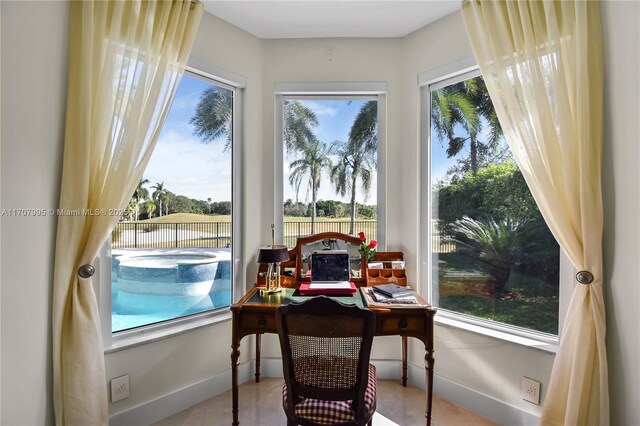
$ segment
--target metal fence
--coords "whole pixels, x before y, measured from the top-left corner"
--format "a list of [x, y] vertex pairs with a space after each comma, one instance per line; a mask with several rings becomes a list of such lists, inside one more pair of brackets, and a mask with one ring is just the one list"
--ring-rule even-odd
[[119, 248], [221, 248], [230, 247], [231, 241], [231, 222], [155, 223], [122, 222], [115, 225], [112, 234], [112, 248]]
[[[299, 221], [295, 222], [284, 222], [284, 243], [290, 248], [295, 246], [299, 237], [304, 237], [312, 235], [310, 222], [304, 222]], [[342, 221], [315, 222], [315, 233], [330, 232], [335, 232], [349, 234], [351, 221], [347, 220]], [[377, 240], [377, 220], [367, 220], [365, 221], [354, 221], [354, 235], [364, 231], [367, 241]]]
[[[231, 241], [231, 222], [156, 223], [122, 222], [115, 225], [112, 234], [112, 248], [223, 248], [230, 247]], [[284, 222], [284, 243], [289, 247], [295, 247], [298, 237], [305, 237], [311, 235], [311, 223], [307, 221]], [[456, 251], [456, 244], [445, 240], [441, 235], [438, 224], [434, 224], [432, 228], [432, 249], [434, 253], [448, 253]], [[328, 232], [335, 232], [348, 234], [350, 229], [350, 220], [339, 221], [315, 222], [315, 233]], [[368, 242], [377, 238], [377, 222], [372, 220], [354, 222], [354, 231], [356, 236], [360, 232], [364, 232]]]
[[443, 237], [441, 228], [442, 228], [440, 221], [436, 220], [432, 220], [432, 252], [440, 254], [441, 253], [449, 253], [454, 252], [458, 249], [456, 243], [449, 240]]

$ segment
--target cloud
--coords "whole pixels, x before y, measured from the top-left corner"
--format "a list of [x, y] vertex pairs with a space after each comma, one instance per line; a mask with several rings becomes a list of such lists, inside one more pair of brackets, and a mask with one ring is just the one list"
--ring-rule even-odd
[[166, 189], [176, 194], [198, 199], [205, 200], [209, 197], [216, 201], [229, 201], [231, 197], [231, 153], [222, 153], [223, 144], [204, 144], [194, 137], [174, 129], [165, 128], [160, 137], [143, 177], [149, 180], [152, 186], [157, 182], [164, 182]]
[[324, 115], [332, 117], [336, 116], [338, 112], [338, 108], [335, 108], [327, 105], [327, 103], [323, 101], [319, 102], [315, 101], [303, 101], [303, 104], [309, 108], [317, 115]]
[[195, 90], [188, 93], [184, 93], [179, 96], [175, 97], [171, 106], [171, 111], [174, 113], [181, 110], [187, 110], [191, 112], [195, 110], [200, 100], [202, 93], [202, 91]]

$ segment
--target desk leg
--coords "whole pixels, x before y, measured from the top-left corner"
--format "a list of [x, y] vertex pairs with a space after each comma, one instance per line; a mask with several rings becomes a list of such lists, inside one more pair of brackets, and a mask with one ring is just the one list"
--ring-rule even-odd
[[260, 379], [261, 359], [261, 334], [257, 333], [256, 336], [256, 352], [255, 357], [256, 355], [255, 374], [255, 383], [259, 383]]
[[432, 415], [432, 403], [433, 389], [434, 369], [434, 365], [435, 361], [433, 355], [433, 348], [425, 347], [426, 351], [425, 358], [425, 364], [427, 384], [426, 390], [427, 394], [427, 405], [425, 414], [426, 420], [426, 425], [429, 426], [431, 425]]
[[232, 426], [239, 426], [238, 413], [238, 403], [239, 399], [238, 390], [238, 369], [240, 353], [239, 349], [240, 343], [237, 327], [238, 327], [238, 314], [234, 310], [233, 314], [232, 329], [232, 351], [231, 356], [232, 378]]
[[407, 340], [408, 340], [406, 336], [401, 336], [402, 342], [402, 383], [403, 387], [407, 387]]

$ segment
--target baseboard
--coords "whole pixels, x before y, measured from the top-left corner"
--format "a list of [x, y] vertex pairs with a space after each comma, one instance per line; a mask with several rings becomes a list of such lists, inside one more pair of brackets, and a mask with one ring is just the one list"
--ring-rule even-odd
[[[114, 426], [148, 425], [170, 416], [231, 389], [231, 370], [229, 369], [206, 379], [176, 390], [170, 393], [115, 414], [111, 415], [109, 419], [109, 425]], [[254, 361], [239, 365], [238, 372], [238, 380], [240, 384], [247, 382], [253, 377]]]
[[[145, 425], [156, 422], [231, 389], [231, 371], [227, 370], [212, 377], [177, 390], [171, 393], [110, 416], [110, 426]], [[502, 424], [515, 425], [537, 425], [541, 422], [538, 416], [488, 396], [443, 377], [435, 375], [434, 382], [434, 394], [457, 405]], [[371, 360], [376, 367], [378, 378], [388, 380], [401, 378], [401, 362], [397, 360]], [[261, 364], [261, 377], [282, 378], [282, 362], [280, 358], [263, 358]], [[408, 365], [408, 377], [410, 385], [423, 389], [427, 386], [424, 369], [413, 365]], [[239, 365], [238, 374], [240, 384], [253, 379], [255, 370], [255, 361]]]
[[[540, 418], [536, 414], [525, 411], [518, 407], [513, 406], [443, 377], [436, 374], [434, 376], [434, 394], [439, 397], [482, 416], [491, 419], [500, 424], [526, 426], [540, 424]], [[426, 385], [426, 377], [424, 369], [413, 365], [409, 365], [408, 370], [409, 383], [414, 386], [425, 389]]]

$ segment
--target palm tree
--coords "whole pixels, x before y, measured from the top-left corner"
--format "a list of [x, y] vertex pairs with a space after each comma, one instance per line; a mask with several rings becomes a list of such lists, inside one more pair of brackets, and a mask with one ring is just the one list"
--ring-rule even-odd
[[153, 212], [154, 214], [157, 209], [157, 207], [155, 203], [151, 201], [146, 201], [143, 206], [144, 210], [147, 215], [149, 219], [153, 217]]
[[[485, 119], [489, 127], [489, 135], [486, 145], [491, 148], [496, 147], [503, 133], [482, 76], [474, 78], [450, 85], [432, 92], [431, 107], [431, 121], [439, 139], [448, 141], [447, 154], [449, 158], [458, 154], [469, 140], [469, 156], [470, 170], [475, 174], [479, 167], [479, 144], [478, 137], [482, 130], [482, 119]], [[458, 124], [468, 133], [468, 137], [455, 136], [455, 129]]]
[[152, 194], [152, 199], [158, 203], [159, 216], [161, 217], [163, 212], [163, 201], [166, 199], [167, 191], [164, 187], [164, 182], [160, 182], [162, 183], [157, 183], [150, 188], [156, 190]]
[[367, 199], [371, 186], [371, 182], [374, 172], [377, 167], [377, 101], [369, 101], [363, 105], [352, 125], [347, 142], [339, 141], [333, 146], [332, 153], [341, 158], [331, 169], [331, 179], [337, 194], [344, 197], [349, 192], [351, 197], [350, 202], [351, 215], [350, 226], [350, 234], [354, 234], [355, 230], [357, 181], [359, 177], [361, 181], [361, 189]]
[[227, 152], [230, 148], [232, 140], [233, 97], [233, 91], [214, 85], [204, 91], [196, 108], [195, 115], [190, 119], [189, 123], [195, 126], [193, 134], [198, 137], [205, 143], [209, 143], [223, 137], [225, 141], [223, 152]]
[[130, 221], [135, 219], [135, 217], [137, 205], [135, 198], [132, 197], [127, 205], [123, 220]]
[[[283, 139], [286, 155], [290, 157], [304, 151], [309, 145], [314, 143], [316, 139], [312, 129], [318, 126], [319, 124], [316, 114], [301, 102], [297, 100], [285, 101], [283, 105]], [[299, 202], [299, 193], [301, 180], [300, 179], [294, 187], [296, 200], [296, 204]]]
[[297, 151], [304, 151], [308, 144], [315, 142], [316, 138], [312, 130], [320, 124], [315, 113], [301, 102], [297, 100], [285, 101], [283, 107], [283, 138], [287, 155], [293, 154]]
[[139, 219], [139, 204], [141, 200], [147, 200], [149, 196], [149, 190], [142, 185], [149, 183], [149, 179], [140, 179], [139, 183], [132, 197], [135, 201], [135, 220], [138, 221]]
[[292, 186], [297, 187], [306, 179], [308, 187], [306, 191], [311, 192], [311, 234], [315, 234], [316, 205], [317, 199], [317, 195], [321, 182], [321, 175], [323, 170], [329, 171], [332, 167], [332, 163], [328, 155], [329, 150], [326, 144], [316, 139], [315, 141], [304, 147], [300, 147], [301, 158], [293, 160], [289, 165], [290, 172], [289, 181]]

